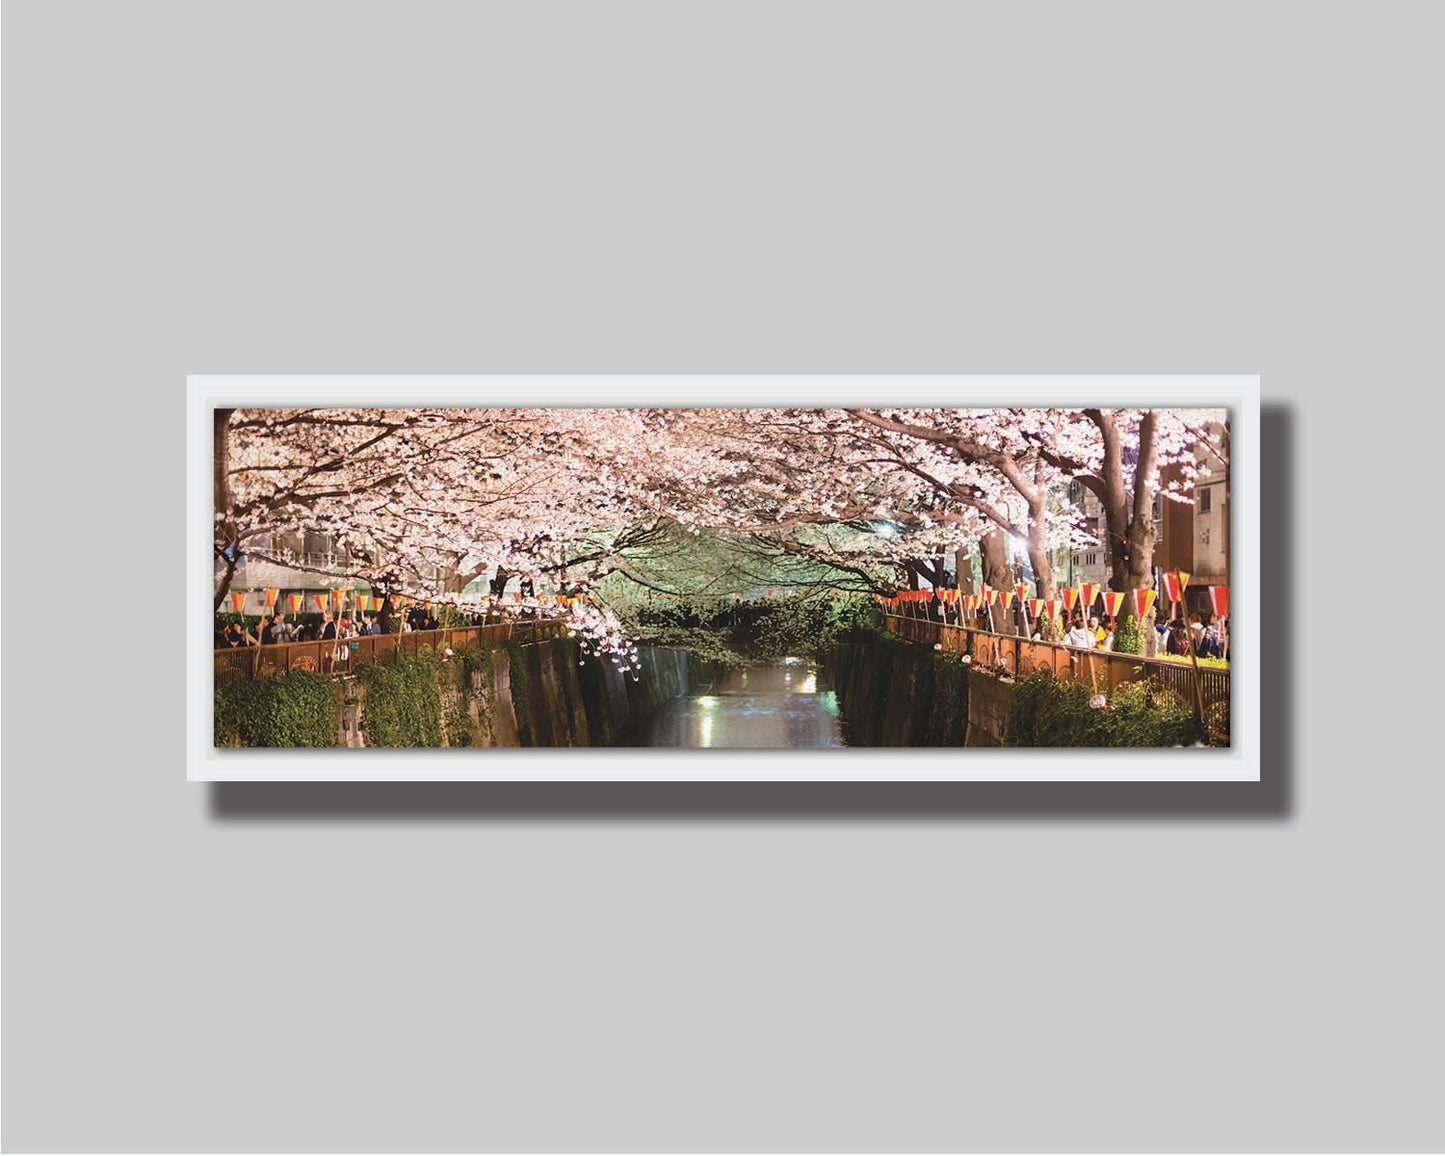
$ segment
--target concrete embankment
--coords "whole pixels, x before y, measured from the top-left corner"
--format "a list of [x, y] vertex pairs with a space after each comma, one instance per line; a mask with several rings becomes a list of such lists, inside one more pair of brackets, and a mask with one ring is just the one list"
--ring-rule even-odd
[[956, 654], [935, 650], [930, 646], [897, 640], [882, 633], [858, 631], [836, 647], [834, 676], [850, 747], [998, 747], [1004, 744], [1011, 685], [972, 669]]
[[[619, 670], [610, 660], [582, 655], [573, 639], [555, 639], [534, 644], [493, 649], [467, 663], [448, 659], [438, 677], [441, 742], [426, 745], [498, 747], [607, 747], [624, 741], [662, 705], [688, 689], [688, 657], [686, 651], [664, 648], [641, 648], [635, 677]], [[340, 733], [342, 746], [396, 746], [381, 724], [381, 703], [373, 704], [374, 717], [368, 717], [368, 696], [379, 694], [379, 688], [358, 677], [348, 685], [341, 708]]]
[[303, 670], [232, 681], [216, 691], [215, 740], [217, 746], [283, 747], [318, 746], [405, 748], [452, 747], [599, 747], [628, 742], [660, 707], [688, 689], [689, 656], [686, 651], [661, 647], [642, 648], [633, 672], [623, 673], [611, 661], [583, 655], [574, 639], [558, 638], [526, 644], [460, 646], [450, 655], [429, 648], [379, 664], [361, 664], [339, 679]]

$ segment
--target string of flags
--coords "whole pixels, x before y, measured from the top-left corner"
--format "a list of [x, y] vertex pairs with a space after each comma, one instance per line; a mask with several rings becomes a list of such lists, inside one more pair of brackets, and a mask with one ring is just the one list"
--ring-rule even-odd
[[[233, 613], [244, 614], [247, 600], [252, 594], [260, 593], [266, 614], [274, 614], [279, 607], [292, 613], [307, 611], [340, 613], [348, 609], [361, 613], [375, 613], [381, 611], [385, 598], [364, 590], [349, 591], [336, 587], [324, 593], [287, 593], [283, 602], [279, 588], [264, 588], [257, 591], [233, 590], [227, 593]], [[502, 598], [489, 596], [476, 601], [463, 602], [458, 595], [452, 594], [436, 599], [394, 595], [393, 604], [397, 608], [421, 605], [430, 614], [434, 600], [438, 605], [449, 605], [459, 609], [483, 609], [504, 603]], [[530, 605], [568, 607], [598, 604], [589, 594], [559, 594], [528, 595], [525, 600]], [[514, 604], [523, 603], [524, 595], [515, 592], [512, 597]]]
[[[1017, 602], [1023, 606], [1029, 619], [1036, 620], [1043, 616], [1058, 620], [1061, 606], [1066, 617], [1092, 610], [1101, 596], [1099, 583], [1081, 582], [1078, 586], [1059, 589], [1059, 596], [1048, 600], [1028, 596], [1028, 585], [1020, 582], [1013, 589], [995, 588], [984, 584], [978, 592], [966, 594], [955, 588], [939, 588], [899, 591], [892, 595], [874, 594], [874, 601], [886, 610], [895, 613], [914, 604], [931, 602], [936, 598], [946, 607], [956, 607], [969, 614], [978, 613], [993, 605], [1007, 611]], [[1125, 591], [1102, 591], [1103, 612], [1112, 619], [1118, 616], [1127, 598], [1129, 607], [1135, 617], [1144, 618], [1154, 605], [1158, 593], [1152, 587]], [[1172, 570], [1163, 575], [1172, 617], [1188, 586], [1190, 574]], [[1208, 593], [1213, 614], [1218, 617], [1228, 616], [1229, 599], [1227, 586], [1208, 586]]]

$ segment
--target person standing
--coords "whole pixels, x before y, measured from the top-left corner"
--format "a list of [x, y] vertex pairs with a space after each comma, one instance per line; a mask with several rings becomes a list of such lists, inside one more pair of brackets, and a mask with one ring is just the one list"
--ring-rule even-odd
[[1085, 624], [1081, 615], [1076, 615], [1073, 621], [1073, 625], [1065, 639], [1066, 645], [1077, 648], [1090, 649], [1094, 648], [1095, 642], [1094, 635]]

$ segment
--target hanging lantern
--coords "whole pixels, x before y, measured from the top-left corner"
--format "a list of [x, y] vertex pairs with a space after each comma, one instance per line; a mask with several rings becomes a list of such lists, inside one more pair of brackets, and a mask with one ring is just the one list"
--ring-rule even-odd
[[246, 592], [230, 591], [229, 596], [234, 612], [238, 614], [243, 613], [244, 602], [246, 596]]
[[1124, 597], [1124, 592], [1108, 591], [1104, 593], [1105, 612], [1111, 618], [1116, 617]]
[[1208, 586], [1214, 616], [1227, 618], [1229, 601], [1228, 596], [1228, 588], [1224, 586]]

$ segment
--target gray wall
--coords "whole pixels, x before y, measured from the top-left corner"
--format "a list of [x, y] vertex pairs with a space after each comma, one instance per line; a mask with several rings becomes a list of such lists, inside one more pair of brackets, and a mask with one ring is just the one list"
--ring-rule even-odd
[[[1342, 579], [1381, 583], [1420, 573], [1399, 492], [1425, 480], [1415, 438], [1437, 439], [1439, 405], [1406, 392], [1438, 386], [1439, 9], [1429, 4], [1309, 5], [667, 4], [11, 3], [4, 7], [4, 1147], [10, 1151], [1034, 1150], [1439, 1149], [1440, 777], [1416, 752], [1428, 681], [1392, 646], [1349, 668], [1326, 625], [1351, 614]], [[1266, 585], [1281, 593], [1266, 629], [1267, 782], [1261, 788], [454, 786], [209, 788], [184, 781], [184, 375], [278, 372], [1260, 372], [1266, 399]], [[120, 592], [99, 584], [133, 553], [138, 519], [151, 526], [156, 621], [114, 618]], [[78, 667], [109, 681], [99, 704], [75, 693]], [[95, 629], [143, 644], [94, 646]]]

